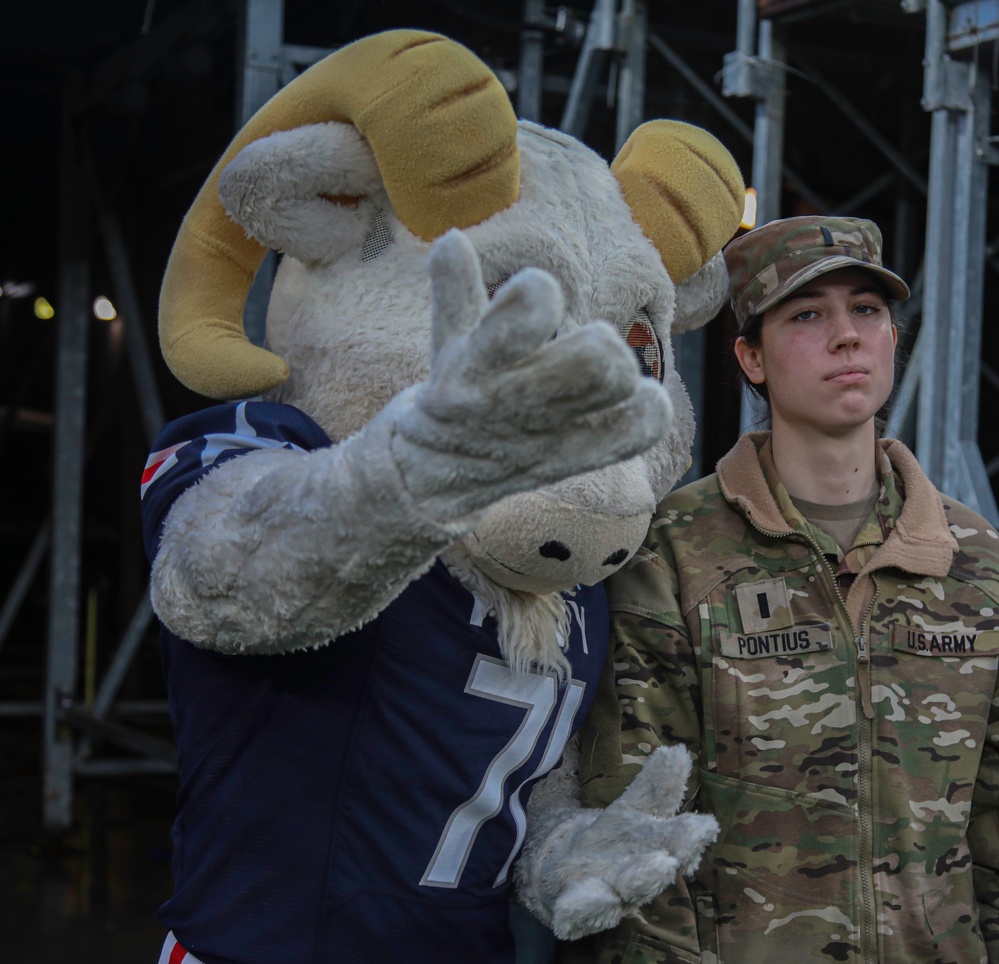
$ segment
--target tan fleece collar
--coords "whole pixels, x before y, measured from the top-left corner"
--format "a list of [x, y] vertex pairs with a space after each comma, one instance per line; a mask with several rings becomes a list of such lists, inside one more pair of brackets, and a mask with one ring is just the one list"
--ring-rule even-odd
[[[905, 502], [894, 529], [872, 561], [877, 568], [895, 566], [912, 573], [942, 577], [948, 573], [958, 545], [948, 526], [939, 494], [920, 467], [915, 457], [900, 441], [885, 438], [877, 443], [888, 458], [905, 494]], [[786, 535], [794, 531], [780, 511], [764, 475], [760, 458], [764, 446], [770, 447], [770, 432], [745, 433], [717, 465], [717, 472], [720, 489], [726, 500], [758, 527], [776, 535]]]

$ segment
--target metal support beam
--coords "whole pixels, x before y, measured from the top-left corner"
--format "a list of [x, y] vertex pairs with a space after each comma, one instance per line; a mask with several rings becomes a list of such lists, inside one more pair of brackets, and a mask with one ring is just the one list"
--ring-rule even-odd
[[156, 384], [153, 366], [143, 323], [138, 295], [135, 286], [126, 247], [118, 219], [102, 210], [99, 219], [115, 296], [125, 329], [125, 344], [133, 374], [133, 381], [147, 442], [151, 444], [166, 421]]
[[559, 126], [563, 131], [583, 141], [591, 107], [603, 66], [610, 56], [611, 71], [607, 86], [615, 111], [615, 150], [619, 149], [631, 134], [644, 120], [646, 53], [648, 38], [647, 0], [621, 0], [619, 10], [617, 0], [595, 0]]
[[[758, 223], [762, 224], [779, 217], [783, 176], [783, 148], [785, 119], [786, 83], [784, 71], [785, 52], [771, 19], [757, 21], [755, 0], [740, 0], [737, 29], [737, 50], [724, 57], [723, 92], [730, 97], [753, 97], [756, 102], [753, 135], [752, 183], [758, 193]], [[754, 34], [756, 39], [755, 50], [753, 44]]]
[[739, 0], [738, 5], [736, 35], [736, 50], [725, 55], [723, 59], [723, 93], [728, 97], [757, 97], [756, 56], [757, 32], [757, 0]]
[[892, 143], [880, 132], [876, 125], [867, 119], [847, 98], [828, 77], [824, 75], [812, 65], [798, 68], [850, 121], [864, 136], [895, 168], [908, 181], [924, 196], [927, 191], [927, 182]]
[[[685, 62], [675, 49], [656, 33], [649, 33], [649, 44], [696, 92], [705, 101], [720, 115], [745, 142], [752, 145], [754, 137], [753, 129], [747, 124], [727, 105], [722, 97]], [[831, 207], [828, 201], [816, 192], [792, 169], [784, 162], [782, 168], [782, 178], [789, 186], [818, 210], [827, 210]], [[730, 63], [734, 54], [727, 54], [725, 60]]]
[[58, 707], [75, 693], [76, 685], [81, 553], [84, 446], [86, 414], [87, 335], [89, 319], [90, 257], [90, 216], [86, 175], [76, 132], [68, 111], [63, 123], [60, 198], [60, 265], [56, 378], [51, 568], [43, 730], [43, 819], [47, 828], [67, 828], [71, 821], [73, 778], [71, 732], [58, 722]]
[[[854, 216], [856, 211], [869, 201], [880, 194], [897, 181], [897, 174], [893, 171], [887, 171], [845, 200], [833, 206], [824, 206], [818, 210], [828, 210], [832, 215], [837, 213], [847, 216]], [[897, 260], [893, 259], [890, 263], [901, 273], [901, 266]]]
[[599, 72], [607, 53], [614, 48], [614, 26], [615, 0], [595, 0], [565, 107], [560, 124], [561, 130], [583, 141], [591, 103], [596, 89]]
[[237, 76], [237, 87], [238, 91], [236, 125], [237, 130], [268, 100], [279, 90], [282, 81], [284, 9], [283, 0], [247, 0], [243, 11], [242, 32], [242, 64]]
[[618, 36], [616, 45], [623, 55], [618, 66], [616, 104], [616, 130], [615, 149], [619, 150], [631, 134], [645, 119], [644, 107], [648, 21], [646, 0], [624, 0], [618, 20]]
[[125, 678], [126, 673], [134, 658], [148, 629], [155, 619], [147, 584], [140, 597], [140, 601], [112, 659], [94, 699], [92, 710], [95, 717], [103, 718], [107, 716]]
[[[240, 129], [252, 115], [280, 89], [283, 80], [284, 64], [283, 38], [284, 26], [284, 0], [246, 0], [243, 16], [242, 68], [238, 73], [238, 91], [236, 129]], [[265, 338], [266, 314], [276, 266], [276, 258], [273, 252], [268, 252], [258, 271], [248, 297], [244, 314], [244, 326], [248, 337], [253, 344], [262, 345]]]
[[996, 524], [999, 514], [977, 443], [979, 376], [986, 236], [987, 158], [991, 93], [987, 74], [973, 61], [952, 60], [947, 45], [949, 9], [941, 0], [928, 0], [923, 108], [932, 112], [923, 320], [918, 339], [927, 342], [921, 353], [916, 453], [931, 480], [942, 491], [966, 503]]
[[786, 106], [786, 79], [784, 71], [785, 52], [772, 21], [764, 18], [759, 25], [759, 61], [766, 66], [759, 78], [761, 85], [757, 99], [754, 126], [754, 145], [752, 167], [752, 182], [758, 193], [758, 223], [766, 223], [781, 216], [782, 175]]
[[[122, 638], [111, 662], [97, 691], [90, 709], [94, 717], [100, 719], [107, 718], [130, 666], [149, 628], [155, 620], [147, 584], [144, 589], [135, 612]], [[90, 755], [92, 747], [89, 733], [80, 743], [76, 755], [75, 765], [77, 769]]]
[[58, 709], [60, 723], [77, 728], [96, 738], [110, 742], [161, 762], [175, 767], [177, 756], [176, 749], [172, 743], [97, 716], [88, 710], [74, 704], [68, 699], [64, 699]]
[[[737, 50], [725, 57], [724, 90], [727, 96], [752, 96], [756, 102], [754, 120], [751, 182], [757, 192], [757, 224], [764, 224], [781, 216], [786, 90], [786, 80], [784, 70], [785, 52], [772, 20], [764, 19], [757, 22], [755, 1], [740, 0], [737, 30]], [[757, 397], [744, 388], [741, 407], [740, 430], [745, 431], [763, 426], [767, 420], [766, 408]], [[754, 33], [756, 37], [756, 50], [751, 49]]]
[[0, 649], [3, 644], [49, 548], [51, 539], [51, 522], [47, 518], [36, 535], [29, 549], [0, 611]]
[[540, 122], [542, 114], [542, 89], [544, 38], [543, 24], [545, 4], [544, 0], [524, 0], [524, 26], [521, 32], [521, 45], [517, 89], [517, 115], [523, 119]]

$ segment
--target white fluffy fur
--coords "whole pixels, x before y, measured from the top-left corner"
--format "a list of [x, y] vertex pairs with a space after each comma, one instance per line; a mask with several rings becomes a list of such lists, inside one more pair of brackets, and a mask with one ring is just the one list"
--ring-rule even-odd
[[[325, 644], [374, 617], [411, 581], [427, 569], [438, 552], [469, 527], [468, 519], [451, 526], [428, 518], [415, 506], [389, 454], [392, 412], [373, 421], [364, 434], [335, 447], [306, 454], [283, 450], [263, 450], [221, 464], [177, 500], [167, 519], [151, 580], [153, 607], [169, 629], [196, 644], [224, 652], [280, 652]], [[378, 515], [380, 526], [370, 525], [371, 514]]]
[[488, 577], [474, 562], [461, 543], [456, 543], [442, 555], [450, 571], [485, 604], [486, 612], [496, 619], [501, 653], [516, 672], [550, 672], [563, 681], [571, 669], [560, 642], [568, 638], [570, 619], [565, 600], [560, 593], [539, 594], [507, 589]]
[[[348, 556], [358, 572], [368, 568], [357, 560], [369, 551], [377, 569], [383, 554], [396, 561], [399, 571], [384, 584], [402, 587], [451, 541], [463, 538], [468, 583], [492, 582], [495, 605], [505, 640], [521, 639], [525, 653], [557, 655], [553, 642], [565, 608], [550, 597], [559, 590], [601, 578], [617, 567], [603, 564], [613, 550], [635, 551], [644, 531], [643, 519], [686, 469], [694, 427], [689, 401], [672, 367], [671, 328], [702, 323], [717, 310], [724, 268], [719, 256], [677, 289], [631, 215], [606, 164], [590, 150], [567, 136], [525, 122], [521, 128], [522, 195], [517, 203], [464, 233], [477, 252], [485, 284], [506, 280], [528, 265], [548, 271], [557, 282], [566, 302], [556, 321], [561, 339], [604, 318], [617, 327], [644, 307], [662, 342], [673, 424], [641, 457], [631, 457], [645, 430], [613, 407], [580, 415], [544, 472], [523, 456], [516, 485], [474, 479], [478, 466], [456, 457], [461, 447], [450, 437], [466, 420], [415, 419], [397, 409], [391, 429], [373, 433], [366, 427], [408, 388], [427, 379], [431, 361], [430, 247], [401, 225], [388, 205], [370, 148], [352, 126], [330, 122], [277, 133], [247, 146], [224, 172], [219, 188], [230, 214], [261, 241], [285, 252], [268, 315], [268, 346], [289, 361], [292, 377], [271, 396], [308, 411], [335, 440], [351, 439], [382, 490], [396, 494], [395, 479], [407, 495], [389, 512], [386, 500], [340, 502], [373, 538]], [[309, 525], [307, 533], [278, 535], [279, 525], [293, 526], [274, 485], [273, 527], [252, 548], [229, 539], [230, 565], [217, 568], [218, 545], [201, 545], [193, 530], [231, 501], [241, 483], [234, 468], [231, 482], [214, 472], [173, 510], [154, 580], [156, 605], [169, 626], [210, 646], [238, 637], [238, 622], [217, 613], [224, 605], [212, 585], [225, 578], [232, 610], [247, 612], [247, 624], [270, 626], [275, 617], [255, 614], [270, 597], [290, 628], [255, 645], [278, 650], [296, 637], [323, 642], [362, 618], [373, 618], [388, 596], [355, 583], [353, 596], [372, 600], [343, 613], [343, 572], [330, 551], [312, 555], [331, 567], [318, 577], [305, 572], [310, 552], [299, 552], [299, 567], [285, 557], [286, 546], [338, 538], [335, 518], [328, 533]], [[503, 416], [527, 428], [552, 405], [512, 374], [494, 388], [495, 397], [520, 403]], [[576, 359], [560, 362], [581, 390], [633, 375], [612, 373], [612, 355], [590, 345], [589, 358], [605, 357], [591, 372]], [[463, 444], [472, 460], [509, 461], [509, 427], [490, 439], [478, 425]], [[361, 247], [379, 209], [394, 242], [372, 261], [361, 261]], [[545, 538], [573, 547], [573, 558], [563, 566], [536, 553], [540, 530]], [[403, 554], [393, 544], [413, 527], [439, 525], [436, 537]], [[455, 411], [474, 406], [480, 379], [473, 373]], [[326, 493], [338, 501], [341, 467], [330, 464]], [[538, 386], [564, 376], [541, 363], [535, 376]], [[323, 201], [320, 194], [358, 197], [356, 208]], [[311, 628], [291, 627], [307, 611]], [[469, 502], [460, 491], [470, 485], [479, 490]], [[216, 523], [235, 533], [239, 519]], [[470, 531], [469, 522], [482, 518], [483, 532]], [[444, 462], [427, 457], [431, 448], [443, 452]], [[408, 523], [395, 518], [407, 510], [416, 514]], [[271, 572], [285, 576], [272, 590]], [[258, 565], [262, 574], [263, 588], [253, 582]], [[220, 575], [242, 567], [240, 578]], [[278, 605], [277, 597], [301, 602]]]
[[718, 833], [718, 825], [712, 816], [680, 812], [691, 763], [689, 754], [682, 746], [656, 750], [625, 793], [604, 810], [580, 809], [571, 788], [571, 775], [557, 777], [563, 800], [549, 788], [542, 790], [542, 798], [529, 804], [529, 833], [516, 868], [518, 899], [562, 939], [573, 939], [613, 926], [653, 898], [681, 874], [689, 871]]
[[[670, 334], [675, 312], [675, 289], [653, 248], [632, 218], [616, 182], [601, 159], [569, 137], [525, 123], [520, 138], [523, 179], [520, 202], [464, 232], [478, 252], [486, 284], [506, 280], [526, 265], [544, 268], [558, 280], [567, 303], [559, 331], [565, 335], [601, 317], [619, 325], [644, 306], [666, 349], [667, 387], [674, 413], [673, 429], [629, 469], [634, 479], [623, 487], [619, 468], [609, 469], [563, 483], [550, 496], [561, 506], [579, 504], [576, 519], [566, 512], [560, 541], [579, 546], [589, 542], [594, 520], [607, 509], [585, 505], [591, 491], [601, 492], [604, 505], [618, 502], [613, 511], [626, 518], [627, 491], [641, 482], [645, 494], [634, 502], [633, 515], [648, 513], [687, 468], [694, 421], [685, 391], [672, 369]], [[426, 377], [430, 367], [428, 246], [411, 235], [388, 208], [383, 210], [395, 242], [379, 258], [363, 264], [358, 257], [283, 259], [268, 318], [268, 346], [290, 362], [293, 376], [273, 396], [311, 413], [335, 439], [357, 433], [398, 391]], [[523, 503], [545, 497], [545, 492], [506, 499], [489, 514], [491, 532], [502, 534], [507, 545], [532, 545], [534, 522]], [[583, 571], [565, 575], [558, 589], [609, 574], [602, 554]], [[533, 568], [528, 575], [542, 597], [552, 592], [552, 576]], [[626, 540], [629, 554], [638, 546], [644, 526], [637, 524]], [[520, 582], [517, 603], [508, 608], [520, 612], [530, 595]], [[527, 650], [550, 649], [550, 643], [529, 642]], [[552, 612], [551, 601], [538, 601], [536, 609]], [[545, 619], [531, 620], [549, 637]], [[699, 323], [711, 317], [707, 298]], [[494, 554], [502, 558], [507, 547], [498, 545]], [[482, 541], [470, 538], [473, 555]], [[693, 295], [696, 285], [683, 287]]]
[[729, 296], [728, 274], [722, 253], [718, 251], [708, 262], [678, 285], [676, 291], [676, 311], [672, 327], [673, 334], [677, 334], [700, 327], [705, 323], [705, 319], [714, 317], [722, 307]]
[[[276, 652], [326, 644], [376, 615], [439, 556], [497, 618], [501, 650], [515, 668], [567, 674], [569, 668], [559, 645], [569, 626], [563, 590], [605, 577], [638, 548], [654, 507], [686, 469], [693, 433], [693, 412], [673, 365], [670, 333], [705, 323], [721, 305], [724, 266], [719, 256], [677, 288], [633, 218], [605, 161], [570, 137], [526, 123], [520, 127], [521, 194], [513, 206], [433, 247], [409, 233], [389, 206], [372, 152], [352, 127], [333, 123], [280, 132], [246, 147], [224, 172], [219, 189], [230, 215], [264, 244], [284, 252], [268, 312], [267, 345], [289, 362], [292, 377], [269, 397], [298, 406], [316, 420], [337, 444], [328, 450], [305, 454], [261, 451], [223, 464], [178, 499], [167, 520], [153, 575], [153, 605], [166, 626], [194, 643], [226, 652]], [[673, 816], [690, 762], [656, 755], [634, 787], [604, 812], [580, 810], [571, 789], [576, 775], [567, 766], [533, 793], [529, 837], [517, 873], [526, 904], [565, 937], [611, 925], [695, 861], [714, 831], [710, 817]], [[664, 347], [664, 388], [644, 380], [617, 331], [644, 308]], [[393, 243], [366, 262], [360, 253], [379, 211]], [[571, 563], [562, 566], [536, 551], [547, 540], [572, 547]], [[487, 305], [483, 286], [511, 280]], [[346, 205], [320, 196], [358, 198]]]
[[[219, 181], [219, 194], [228, 213], [261, 243], [303, 261], [329, 263], [360, 247], [369, 231], [382, 181], [370, 146], [351, 124], [323, 123], [279, 132], [248, 145], [224, 170]], [[333, 203], [320, 195], [365, 199], [355, 207]]]

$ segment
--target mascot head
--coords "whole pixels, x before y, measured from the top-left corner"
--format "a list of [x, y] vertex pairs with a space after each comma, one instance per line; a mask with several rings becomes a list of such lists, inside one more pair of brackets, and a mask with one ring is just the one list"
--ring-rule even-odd
[[[611, 165], [568, 135], [516, 119], [497, 77], [465, 47], [438, 35], [402, 29], [363, 39], [330, 55], [281, 91], [248, 122], [218, 163], [184, 221], [167, 269], [161, 297], [161, 346], [171, 370], [191, 389], [219, 399], [260, 394], [301, 407], [337, 441], [358, 432], [395, 394], [426, 377], [430, 365], [431, 295], [428, 266], [433, 241], [454, 227], [462, 230], [479, 257], [484, 285], [491, 294], [522, 267], [541, 267], [557, 279], [566, 303], [560, 334], [601, 319], [617, 327], [645, 374], [665, 385], [675, 412], [671, 431], [643, 456], [500, 501], [444, 557], [456, 575], [496, 613], [507, 652], [516, 664], [562, 665], [548, 643], [552, 619], [565, 626], [564, 589], [597, 582], [619, 568], [639, 548], [655, 506], [686, 470], [694, 431], [692, 408], [674, 366], [671, 334], [703, 324], [717, 313], [728, 292], [720, 250], [736, 231], [742, 214], [743, 184], [734, 160], [713, 135], [676, 121], [653, 121], [638, 127]], [[249, 290], [268, 247], [283, 252], [268, 311], [266, 349], [249, 343], [241, 319]]]

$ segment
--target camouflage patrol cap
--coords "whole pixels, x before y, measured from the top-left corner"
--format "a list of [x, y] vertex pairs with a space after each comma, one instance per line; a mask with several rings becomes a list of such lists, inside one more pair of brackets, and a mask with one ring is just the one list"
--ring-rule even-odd
[[803, 216], [769, 222], [731, 241], [723, 251], [729, 274], [732, 303], [740, 330], [751, 316], [761, 314], [808, 281], [839, 268], [858, 267], [871, 271], [884, 284], [890, 299], [904, 301], [910, 296], [906, 282], [881, 264], [882, 233], [874, 222], [865, 219], [817, 216]]

